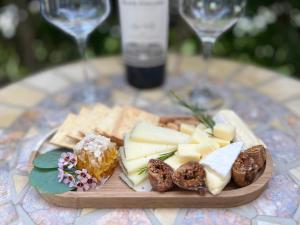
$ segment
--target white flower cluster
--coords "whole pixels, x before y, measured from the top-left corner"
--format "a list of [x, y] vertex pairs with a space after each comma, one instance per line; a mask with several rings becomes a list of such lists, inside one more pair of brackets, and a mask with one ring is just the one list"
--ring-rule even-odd
[[74, 150], [74, 151], [78, 153], [79, 152], [82, 150], [93, 152], [95, 157], [100, 157], [103, 151], [107, 150], [111, 142], [109, 138], [106, 137], [101, 135], [97, 135], [92, 133], [89, 133], [85, 135], [85, 136], [82, 140], [75, 145]]

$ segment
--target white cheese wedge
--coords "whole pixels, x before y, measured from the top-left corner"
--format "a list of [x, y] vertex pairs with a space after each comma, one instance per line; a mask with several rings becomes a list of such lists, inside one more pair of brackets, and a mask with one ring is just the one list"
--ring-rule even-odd
[[245, 150], [256, 145], [260, 145], [261, 144], [265, 146], [265, 144], [258, 138], [255, 135], [244, 122], [234, 111], [230, 110], [220, 110], [213, 118], [215, 122], [220, 123], [224, 123], [229, 124], [235, 127], [236, 129], [236, 134], [234, 140], [235, 141], [240, 141], [244, 143], [243, 150]]
[[187, 158], [183, 158], [176, 155], [173, 155], [173, 156], [165, 160], [164, 162], [173, 168], [173, 170], [175, 170], [185, 163], [191, 160]]
[[130, 141], [128, 137], [126, 137], [124, 143], [124, 145], [126, 160], [131, 160], [141, 158], [145, 158], [145, 157], [157, 154], [160, 154], [172, 151], [176, 149], [178, 147], [175, 145], [167, 145], [153, 144]]
[[206, 184], [211, 194], [216, 195], [220, 193], [225, 187], [229, 182], [231, 178], [231, 173], [228, 173], [225, 177], [221, 176], [214, 171], [207, 167], [205, 167], [206, 177]]
[[141, 122], [136, 125], [136, 126], [132, 131], [130, 135], [130, 138], [132, 141], [149, 143], [175, 145], [180, 143], [184, 143], [188, 141], [190, 136], [181, 132], [167, 128], [156, 126], [145, 122]]
[[231, 169], [234, 162], [238, 156], [241, 151], [243, 146], [243, 142], [237, 142], [216, 150], [200, 161], [200, 162], [208, 172], [206, 176], [207, 185], [210, 192], [214, 195], [219, 194], [227, 184], [229, 182], [231, 175]]
[[220, 123], [216, 123], [213, 129], [213, 135], [218, 138], [223, 139], [228, 141], [232, 141], [234, 139], [235, 135], [235, 127], [229, 124]]
[[183, 133], [190, 135], [192, 135], [196, 128], [195, 126], [190, 124], [182, 123], [180, 126], [180, 131]]

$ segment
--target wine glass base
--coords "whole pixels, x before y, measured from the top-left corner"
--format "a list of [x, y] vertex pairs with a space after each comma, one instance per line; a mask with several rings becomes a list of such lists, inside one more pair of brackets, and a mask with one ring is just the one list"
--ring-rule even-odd
[[190, 99], [194, 105], [196, 105], [200, 108], [202, 108], [206, 110], [215, 110], [219, 109], [223, 106], [224, 102], [221, 96], [216, 93], [209, 88], [207, 87], [200, 87], [192, 90], [189, 95]]

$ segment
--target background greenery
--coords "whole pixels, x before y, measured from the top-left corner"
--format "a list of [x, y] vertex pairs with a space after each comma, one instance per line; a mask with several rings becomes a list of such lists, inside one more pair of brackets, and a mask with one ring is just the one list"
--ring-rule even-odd
[[[243, 62], [254, 64], [270, 68], [284, 74], [300, 78], [300, 0], [294, 0], [286, 1], [282, 0], [249, 0], [245, 17], [232, 29], [224, 34], [218, 41], [214, 49], [214, 56], [229, 58]], [[70, 37], [49, 24], [42, 18], [39, 12], [39, 0], [1, 0], [0, 5], [0, 85], [4, 85], [22, 78], [38, 70], [75, 60], [79, 57], [74, 42]], [[113, 7], [112, 13], [107, 21], [91, 35], [88, 46], [88, 55], [91, 57], [117, 54], [121, 53], [117, 5], [116, 1], [112, 1]], [[193, 31], [186, 25], [177, 13], [175, 0], [170, 0], [172, 4], [170, 30], [170, 50], [174, 52], [192, 55], [201, 52], [201, 46]]]

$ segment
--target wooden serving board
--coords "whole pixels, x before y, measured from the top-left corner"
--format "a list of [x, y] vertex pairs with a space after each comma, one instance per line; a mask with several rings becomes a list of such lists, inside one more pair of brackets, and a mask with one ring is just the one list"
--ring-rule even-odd
[[93, 192], [70, 192], [54, 195], [52, 194], [40, 193], [45, 200], [56, 205], [73, 208], [225, 208], [239, 206], [250, 202], [256, 199], [265, 189], [272, 175], [272, 160], [269, 150], [267, 153], [265, 169], [256, 181], [250, 185], [242, 188], [238, 188], [230, 187], [230, 185], [217, 196], [213, 196], [207, 192], [204, 197], [194, 192], [182, 191], [172, 191], [163, 193], [153, 192], [135, 192], [119, 179], [119, 169], [116, 170], [111, 178], [101, 187]]
[[[250, 202], [256, 199], [265, 189], [272, 176], [272, 160], [270, 152], [267, 150], [265, 167], [254, 183], [242, 188], [238, 188], [231, 183], [230, 182], [219, 195], [214, 196], [207, 192], [205, 196], [201, 196], [195, 192], [180, 190], [176, 190], [162, 193], [151, 191], [153, 192], [136, 192], [127, 186], [119, 177], [120, 170], [117, 167], [112, 176], [103, 186], [99, 187], [94, 191], [82, 192], [70, 192], [59, 194], [40, 193], [41, 196], [47, 201], [59, 206], [73, 208], [227, 208], [242, 205]], [[188, 120], [192, 123], [197, 121], [193, 118], [189, 117], [162, 117], [160, 123], [162, 125], [167, 125], [177, 119], [184, 121]]]

